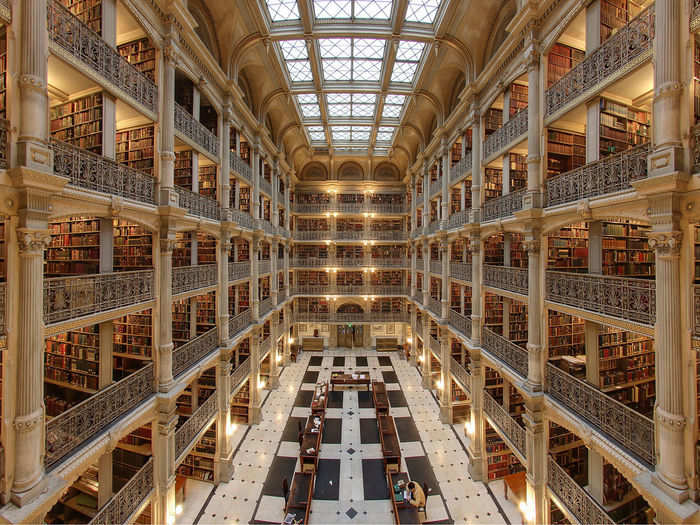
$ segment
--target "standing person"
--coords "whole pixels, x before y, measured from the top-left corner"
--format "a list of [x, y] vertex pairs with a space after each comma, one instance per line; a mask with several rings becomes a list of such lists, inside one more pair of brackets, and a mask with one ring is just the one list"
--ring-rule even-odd
[[289, 490], [289, 486], [287, 478], [284, 478], [282, 482], [282, 490], [285, 502], [285, 509], [288, 500]]
[[419, 523], [423, 523], [426, 518], [426, 497], [423, 489], [416, 482], [410, 481], [407, 486], [409, 490], [409, 496], [408, 503], [416, 507], [418, 512]]

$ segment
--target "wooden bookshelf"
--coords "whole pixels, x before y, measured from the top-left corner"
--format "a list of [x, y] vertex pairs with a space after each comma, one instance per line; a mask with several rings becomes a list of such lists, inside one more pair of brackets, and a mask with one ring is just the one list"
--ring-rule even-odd
[[576, 481], [582, 485], [588, 484], [587, 466], [587, 449], [581, 439], [575, 434], [564, 427], [560, 426], [555, 423], [550, 421], [549, 426], [549, 453], [562, 468]]
[[61, 104], [53, 106], [50, 111], [50, 129], [52, 138], [92, 152], [102, 156], [103, 132], [103, 103], [102, 92], [94, 94], [86, 96]]
[[191, 191], [193, 186], [192, 184], [193, 180], [193, 154], [192, 150], [175, 151], [174, 183], [176, 185]]
[[215, 292], [211, 292], [207, 294], [196, 296], [197, 305], [196, 326], [197, 336], [201, 335], [216, 326], [216, 307]]
[[487, 238], [484, 244], [484, 261], [486, 264], [499, 265], [504, 265], [504, 238], [502, 233], [498, 233]]
[[70, 389], [89, 394], [97, 392], [99, 385], [99, 325], [92, 325], [87, 327], [53, 335], [47, 338], [44, 358], [45, 382], [64, 388]]
[[188, 266], [192, 265], [191, 232], [177, 232], [176, 234], [175, 245], [173, 249], [172, 260], [172, 264], [173, 268], [178, 267]]
[[511, 93], [509, 111], [510, 117], [512, 117], [520, 111], [528, 106], [528, 85], [513, 83], [511, 86]]
[[483, 186], [484, 196], [484, 200], [487, 201], [502, 196], [503, 183], [502, 180], [502, 170], [497, 168], [485, 168], [485, 182]]
[[487, 422], [483, 422], [486, 428], [485, 433], [488, 478], [489, 482], [500, 479], [510, 474], [516, 473], [524, 470], [524, 468], [505, 443], [491, 426]]
[[217, 166], [213, 163], [208, 165], [199, 165], [199, 193], [212, 199], [217, 200]]
[[547, 89], [555, 83], [581, 62], [585, 57], [585, 51], [574, 48], [557, 42], [552, 48], [547, 56]]
[[118, 130], [116, 134], [116, 160], [120, 163], [154, 176], [154, 147], [155, 131], [154, 126], [146, 126], [128, 129]]
[[523, 155], [514, 153], [509, 154], [510, 169], [509, 173], [510, 183], [510, 191], [513, 192], [527, 187], [527, 155]]
[[4, 27], [0, 29], [0, 119], [7, 119], [6, 104], [7, 73], [7, 37], [6, 28]]
[[70, 10], [72, 14], [76, 16], [79, 20], [85, 24], [93, 31], [98, 34], [101, 34], [102, 22], [102, 4], [101, 0], [59, 0], [63, 5]]
[[175, 348], [179, 347], [188, 342], [191, 338], [191, 316], [190, 303], [189, 299], [182, 299], [184, 300], [172, 302], [172, 337]]
[[249, 419], [250, 395], [250, 380], [247, 380], [241, 387], [233, 398], [230, 409], [231, 419], [232, 423], [238, 423], [247, 424]]
[[553, 310], [548, 310], [548, 345], [550, 358], [565, 355], [573, 356], [585, 354], [585, 324], [583, 319]]
[[124, 450], [144, 455], [152, 455], [152, 433], [150, 425], [146, 425], [136, 429], [125, 436], [118, 442], [117, 447]]
[[154, 235], [141, 225], [132, 224], [122, 220], [114, 219], [114, 271], [129, 271], [150, 269], [153, 268], [152, 243]]
[[513, 300], [511, 300], [509, 315], [509, 330], [508, 339], [512, 342], [524, 348], [526, 347], [528, 336], [528, 320], [527, 305], [523, 303]]
[[244, 283], [237, 286], [238, 290], [238, 311], [239, 313], [246, 310], [250, 308], [250, 291], [248, 283]]
[[600, 0], [600, 42], [601, 44], [607, 40], [641, 12], [643, 8], [642, 6], [643, 2], [628, 0]]
[[547, 268], [570, 272], [582, 272], [584, 273], [588, 271], [588, 228], [586, 223], [578, 223], [565, 227], [561, 228], [557, 234], [548, 236], [548, 255]]
[[200, 481], [214, 482], [214, 461], [216, 449], [216, 435], [217, 431], [216, 422], [213, 422], [195, 445], [191, 452], [187, 455], [181, 464], [177, 467], [177, 475]]
[[484, 326], [494, 332], [500, 335], [503, 335], [503, 304], [501, 298], [497, 295], [486, 292], [485, 297], [485, 313]]
[[78, 478], [61, 496], [44, 517], [43, 522], [49, 524], [76, 523], [88, 523], [96, 516], [98, 509], [98, 470], [96, 465], [90, 465]]
[[603, 505], [606, 511], [616, 523], [652, 523], [654, 519], [653, 511], [632, 485], [611, 463], [604, 461], [603, 466]]
[[121, 56], [151, 80], [156, 82], [156, 50], [149, 38], [142, 38], [119, 45], [117, 48]]
[[586, 142], [585, 135], [556, 129], [547, 129], [547, 178], [552, 177], [556, 175], [570, 171], [586, 164]]
[[198, 264], [202, 265], [207, 264], [216, 264], [216, 239], [213, 237], [203, 232], [199, 231], [197, 233], [197, 250]]
[[655, 254], [648, 244], [647, 233], [651, 227], [630, 221], [625, 222], [603, 222], [603, 274], [608, 275], [623, 275], [629, 277], [653, 277], [655, 273]]
[[599, 105], [600, 113], [600, 156], [603, 157], [624, 151], [632, 147], [648, 142], [650, 135], [650, 113], [644, 110], [621, 104], [601, 97]]
[[100, 219], [93, 217], [74, 216], [49, 222], [49, 229], [51, 236], [51, 242], [44, 255], [44, 275], [48, 277], [71, 276], [77, 275], [94, 274], [99, 272], [100, 250]]
[[501, 109], [491, 108], [486, 111], [486, 113], [484, 116], [484, 128], [485, 136], [488, 136], [503, 126], [503, 112]]

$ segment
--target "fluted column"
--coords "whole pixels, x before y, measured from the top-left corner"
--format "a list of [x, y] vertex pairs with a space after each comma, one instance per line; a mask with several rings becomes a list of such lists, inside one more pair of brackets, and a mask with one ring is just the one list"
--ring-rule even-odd
[[534, 392], [541, 392], [543, 385], [545, 360], [542, 339], [542, 327], [545, 321], [541, 318], [544, 307], [542, 291], [542, 269], [543, 259], [541, 255], [541, 234], [539, 230], [532, 230], [525, 233], [525, 239], [523, 243], [523, 249], [527, 251], [528, 257], [528, 338], [527, 346], [528, 354], [528, 370], [527, 387]]
[[251, 211], [253, 213], [256, 230], [258, 227], [258, 221], [262, 216], [262, 212], [260, 204], [260, 181], [262, 177], [260, 167], [260, 156], [258, 139], [257, 138], [255, 144], [251, 144], [250, 152], [252, 175], [251, 199], [252, 201]]
[[411, 266], [410, 268], [411, 274], [411, 287], [410, 294], [411, 292], [411, 297], [415, 297], [417, 292], [417, 245], [411, 242], [409, 245], [410, 262]]
[[422, 242], [423, 242], [422, 252], [423, 258], [423, 304], [426, 308], [429, 304], [430, 292], [430, 253], [429, 244], [428, 240], [424, 238]]
[[472, 315], [471, 313], [472, 324], [471, 341], [476, 346], [480, 346], [481, 338], [482, 316], [482, 294], [481, 290], [482, 286], [482, 253], [481, 246], [482, 242], [478, 234], [470, 237], [469, 248], [472, 255]]
[[481, 204], [482, 174], [481, 158], [482, 146], [482, 130], [481, 115], [478, 108], [478, 103], [475, 101], [472, 105], [473, 118], [472, 133], [472, 184], [471, 189], [472, 195], [470, 223], [480, 222]]
[[470, 356], [470, 361], [469, 368], [471, 376], [471, 385], [472, 389], [471, 398], [471, 420], [467, 423], [466, 428], [467, 433], [470, 438], [470, 442], [467, 448], [469, 458], [468, 471], [474, 481], [485, 481], [486, 476], [485, 467], [486, 456], [485, 445], [485, 430], [483, 410], [483, 403], [484, 381], [483, 368], [481, 364], [481, 355], [479, 350], [469, 350]]
[[220, 136], [221, 144], [220, 188], [221, 186], [220, 201], [220, 205], [224, 212], [226, 218], [230, 217], [228, 210], [230, 207], [230, 151], [231, 147], [230, 140], [230, 132], [232, 124], [232, 109], [230, 97], [227, 98], [223, 107], [223, 112], [221, 120], [221, 132]]
[[451, 353], [449, 333], [447, 324], [440, 327], [441, 369], [441, 380], [442, 388], [440, 391], [440, 419], [443, 424], [452, 424], [451, 382]]
[[217, 240], [217, 262], [218, 278], [216, 296], [219, 340], [223, 347], [228, 340], [229, 336], [229, 301], [228, 288], [229, 284], [228, 265], [229, 255], [232, 244], [226, 233], [226, 238], [222, 240]]
[[270, 372], [267, 387], [269, 389], [277, 389], [279, 385], [279, 376], [277, 356], [278, 354], [279, 322], [279, 316], [278, 312], [273, 312], [270, 321], [270, 326], [271, 330], [270, 337], [272, 341], [272, 345], [270, 353]]
[[284, 298], [290, 297], [289, 269], [289, 253], [291, 249], [291, 244], [289, 241], [284, 243], [283, 256], [284, 257], [283, 264], [283, 283], [285, 290], [285, 294]]
[[426, 228], [430, 222], [430, 165], [428, 161], [424, 159], [423, 168], [423, 227]]
[[411, 193], [411, 232], [415, 231], [417, 227], [417, 189], [416, 176], [414, 172], [411, 175], [410, 189]]
[[279, 185], [279, 159], [275, 158], [272, 168], [271, 181], [272, 190], [271, 203], [271, 220], [272, 224], [276, 226], [279, 225], [278, 193]]
[[422, 387], [429, 390], [432, 389], [431, 380], [431, 366], [430, 333], [430, 319], [428, 313], [424, 312], [422, 317], [423, 329], [423, 351], [422, 374]]
[[548, 447], [546, 427], [547, 423], [545, 418], [543, 397], [539, 396], [526, 400], [526, 410], [523, 416], [526, 432], [526, 491], [527, 511], [525, 515], [526, 523], [533, 525], [547, 522], [549, 500], [547, 496], [547, 467]]
[[229, 481], [234, 474], [233, 455], [234, 449], [232, 445], [230, 436], [231, 422], [229, 399], [232, 387], [231, 382], [232, 365], [230, 361], [231, 351], [221, 352], [216, 364], [216, 387], [217, 405], [216, 428], [216, 448], [214, 466], [214, 481], [217, 483]]
[[161, 233], [160, 242], [159, 281], [158, 324], [159, 328], [158, 363], [158, 380], [160, 392], [167, 392], [174, 383], [172, 369], [172, 357], [174, 346], [172, 338], [172, 255], [176, 240], [174, 231], [166, 230]]
[[411, 366], [416, 366], [417, 362], [417, 337], [416, 333], [417, 329], [417, 310], [414, 306], [411, 310], [411, 334], [410, 351], [409, 362]]
[[441, 316], [445, 321], [448, 317], [450, 296], [449, 289], [449, 272], [450, 252], [450, 248], [448, 240], [446, 236], [440, 238], [441, 273]]
[[251, 299], [251, 315], [253, 321], [258, 321], [259, 317], [259, 302], [260, 304], [258, 288], [259, 290], [259, 260], [261, 249], [261, 237], [256, 234], [251, 241]]
[[528, 76], [528, 154], [527, 158], [528, 172], [527, 191], [522, 204], [525, 209], [541, 207], [542, 181], [542, 159], [540, 147], [541, 135], [540, 102], [540, 53], [536, 41], [533, 37], [529, 43], [529, 47], [526, 52]]
[[177, 196], [174, 191], [174, 165], [175, 161], [174, 144], [175, 71], [177, 60], [177, 54], [175, 48], [171, 44], [163, 48], [161, 99], [161, 113], [159, 117], [160, 137], [160, 204], [164, 206], [174, 206], [177, 201]]
[[279, 287], [278, 274], [278, 256], [279, 244], [277, 240], [272, 240], [270, 250], [270, 271], [271, 269], [270, 278], [270, 291], [273, 305], [276, 306], [278, 303], [278, 291]]
[[449, 169], [450, 165], [449, 158], [449, 149], [446, 143], [446, 137], [443, 136], [442, 142], [441, 165], [442, 172], [441, 187], [442, 202], [441, 207], [441, 229], [447, 229], [447, 226], [449, 218]]
[[157, 419], [152, 423], [154, 474], [154, 484], [155, 492], [152, 502], [153, 514], [152, 519], [154, 523], [166, 524], [175, 522], [175, 432], [178, 420], [175, 398], [162, 398], [159, 404]]
[[258, 424], [261, 419], [260, 375], [260, 368], [261, 346], [260, 342], [261, 332], [261, 327], [257, 326], [251, 331], [250, 340], [250, 358], [251, 362], [250, 383], [250, 393], [249, 397], [250, 401], [249, 420], [249, 424]]

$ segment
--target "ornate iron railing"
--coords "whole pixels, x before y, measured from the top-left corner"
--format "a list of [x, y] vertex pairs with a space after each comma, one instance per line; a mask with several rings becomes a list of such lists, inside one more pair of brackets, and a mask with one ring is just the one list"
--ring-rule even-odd
[[[359, 258], [345, 257], [339, 257], [341, 258], [330, 259], [326, 259], [326, 261], [333, 261], [332, 264], [336, 266], [345, 268], [350, 267], [356, 268], [361, 267], [367, 267], [371, 266], [368, 258], [366, 257]], [[332, 263], [327, 262], [324, 266]], [[323, 259], [320, 260], [323, 261]]]
[[410, 211], [408, 206], [404, 203], [374, 203], [370, 201], [365, 204], [365, 208], [362, 212], [375, 213], [404, 214]]
[[237, 173], [243, 178], [250, 184], [252, 184], [252, 170], [250, 164], [243, 159], [237, 154], [234, 152], [230, 152], [229, 160], [230, 162], [230, 168]]
[[448, 229], [452, 229], [459, 228], [469, 223], [471, 209], [467, 208], [454, 213], [448, 217]]
[[291, 295], [326, 295], [330, 294], [341, 295], [408, 295], [410, 290], [406, 287], [401, 285], [394, 286], [390, 285], [383, 286], [377, 285], [363, 285], [333, 286], [329, 285], [296, 285], [291, 287]]
[[577, 201], [584, 198], [599, 196], [631, 188], [631, 181], [647, 178], [647, 157], [649, 153], [649, 143], [634, 147], [625, 151], [585, 165], [570, 171], [548, 179], [546, 183], [547, 206], [553, 206]]
[[308, 203], [293, 203], [292, 206], [292, 211], [296, 213], [307, 214], [316, 214], [323, 213], [331, 211], [335, 211], [332, 207], [330, 203], [306, 204]]
[[368, 312], [352, 313], [338, 312], [334, 313], [326, 312], [297, 312], [294, 316], [294, 322], [333, 322], [344, 323], [351, 322], [355, 323], [374, 322], [407, 322], [409, 317], [407, 312]]
[[528, 108], [524, 107], [516, 115], [511, 118], [500, 128], [487, 137], [483, 144], [483, 149], [484, 159], [489, 159], [494, 155], [501, 152], [518, 140], [524, 138], [523, 136], [527, 134], [528, 128]]
[[690, 19], [690, 28], [693, 33], [700, 27], [700, 0], [694, 0], [693, 2], [692, 11]]
[[450, 371], [457, 381], [463, 388], [467, 393], [471, 394], [471, 374], [463, 367], [459, 361], [452, 356], [451, 361]]
[[384, 268], [408, 268], [409, 264], [409, 259], [381, 258], [371, 258], [369, 261], [369, 266], [373, 267]]
[[217, 201], [205, 196], [186, 189], [179, 186], [174, 186], [175, 190], [179, 197], [179, 207], [187, 210], [191, 215], [209, 218], [217, 221], [221, 219], [221, 209]]
[[270, 273], [271, 269], [271, 261], [268, 259], [258, 260], [258, 275], [262, 275]]
[[442, 178], [438, 178], [437, 180], [433, 181], [431, 181], [429, 189], [429, 194], [432, 198], [433, 195], [440, 194], [442, 189]]
[[482, 220], [485, 222], [511, 216], [516, 212], [523, 208], [523, 197], [526, 191], [523, 189], [485, 201], [482, 207]]
[[82, 276], [63, 277], [44, 279], [43, 283], [44, 291], [43, 299], [44, 319], [45, 324], [52, 324], [71, 319], [153, 300], [154, 296], [154, 270], [142, 270], [140, 271], [107, 273]]
[[547, 367], [546, 392], [553, 398], [612, 438], [624, 448], [632, 452], [649, 465], [655, 465], [655, 434], [653, 421], [588, 384], [566, 373], [548, 362]]
[[9, 165], [9, 121], [4, 119], [0, 119], [0, 169], [7, 169]]
[[212, 419], [216, 413], [216, 391], [213, 391], [207, 399], [200, 406], [175, 433], [175, 456], [178, 460], [191, 446], [199, 433]]
[[257, 222], [257, 229], [262, 230], [269, 235], [274, 235], [277, 233], [274, 225], [269, 221], [265, 219], [259, 219], [255, 222]]
[[264, 177], [261, 176], [260, 181], [260, 190], [269, 196], [272, 197], [272, 187], [271, 182], [267, 181]]
[[448, 312], [448, 316], [449, 324], [453, 326], [457, 330], [468, 339], [471, 339], [472, 335], [472, 324], [471, 319], [459, 313], [454, 310], [450, 309]]
[[155, 204], [156, 181], [154, 177], [106, 158], [63, 142], [51, 139], [50, 146], [54, 154], [54, 165], [53, 169], [55, 174], [69, 179], [71, 185], [86, 189], [111, 195], [115, 195], [148, 204]]
[[369, 230], [361, 232], [351, 232], [359, 234], [359, 239], [376, 240], [407, 240], [408, 237], [407, 232], [403, 231], [387, 230]]
[[439, 220], [435, 220], [431, 222], [425, 227], [425, 233], [428, 235], [436, 233], [440, 228], [440, 222]]
[[[695, 285], [694, 288], [694, 337], [700, 337], [700, 285]], [[4, 299], [4, 291], [2, 295]], [[4, 307], [3, 310], [4, 313]]]
[[153, 468], [153, 458], [149, 458], [147, 462], [139, 469], [119, 491], [111, 497], [108, 501], [89, 522], [90, 525], [109, 525], [127, 523], [129, 519], [139, 507], [150, 495], [154, 489]]
[[526, 439], [525, 431], [507, 411], [485, 390], [483, 392], [483, 409], [491, 418], [493, 422], [498, 428], [511, 442], [515, 446], [522, 456], [526, 455], [525, 437]]
[[431, 335], [429, 339], [430, 341], [430, 347], [431, 351], [435, 354], [438, 359], [438, 361], [441, 357], [441, 347], [440, 342]]
[[436, 317], [440, 318], [442, 313], [442, 305], [441, 301], [432, 297], [429, 297], [428, 308]]
[[648, 325], [655, 325], [655, 280], [596, 275], [569, 273], [550, 270], [546, 272], [546, 298], [550, 301], [617, 318], [629, 320]]
[[231, 220], [240, 226], [250, 229], [254, 229], [254, 221], [252, 216], [248, 213], [244, 211], [230, 207]]
[[235, 281], [241, 279], [245, 279], [250, 278], [251, 274], [251, 265], [250, 261], [241, 261], [237, 262], [228, 262], [228, 278], [229, 282]]
[[272, 297], [270, 296], [261, 301], [259, 305], [259, 316], [261, 317], [265, 315], [272, 310], [273, 306], [272, 299]]
[[462, 178], [466, 172], [471, 171], [472, 165], [472, 156], [471, 151], [468, 151], [455, 165], [450, 168], [450, 182], [455, 182]]
[[509, 366], [524, 378], [528, 378], [528, 355], [527, 351], [507, 339], [484, 327], [482, 330], [482, 348]]
[[654, 34], [655, 6], [652, 4], [607, 40], [596, 50], [549, 88], [545, 94], [545, 117], [550, 117], [567, 107], [579, 104], [578, 97], [597, 91], [605, 84], [615, 78], [619, 78], [631, 71], [639, 63], [651, 55]]
[[208, 331], [173, 350], [172, 361], [172, 370], [173, 376], [177, 376], [184, 372], [185, 370], [218, 347], [218, 328], [213, 328]]
[[430, 263], [430, 272], [434, 274], [441, 275], [442, 273], [442, 261], [438, 260], [431, 260]]
[[450, 277], [456, 279], [464, 281], [471, 282], [473, 273], [471, 263], [450, 262]]
[[[302, 258], [298, 257], [293, 257], [290, 262], [290, 266], [295, 267], [321, 267], [332, 266], [336, 264], [336, 259], [331, 258], [327, 258], [305, 257]], [[339, 261], [337, 261], [341, 265], [343, 264]], [[365, 259], [360, 259], [358, 260], [362, 261]], [[342, 261], [346, 261], [343, 258]]]
[[585, 489], [580, 486], [562, 467], [558, 465], [552, 456], [548, 456], [548, 485], [551, 491], [573, 516], [575, 516], [579, 523], [585, 524], [592, 523], [604, 525], [614, 525], [616, 523]]
[[300, 240], [298, 241], [309, 240], [329, 240], [335, 238], [334, 233], [329, 230], [311, 231], [307, 231], [293, 230], [293, 236], [294, 240]]
[[218, 281], [217, 268], [217, 264], [208, 264], [206, 265], [197, 265], [173, 268], [172, 273], [172, 292], [174, 295], [198, 289], [216, 285]]
[[528, 268], [520, 268], [489, 265], [483, 265], [484, 285], [526, 295], [528, 292]]
[[154, 365], [151, 363], [121, 380], [101, 390], [97, 393], [59, 415], [46, 422], [45, 435], [45, 465], [48, 470], [56, 465], [59, 461], [79, 446], [115, 422], [155, 393]]
[[251, 325], [251, 311], [252, 310], [248, 309], [234, 316], [229, 318], [229, 337], [231, 338], [244, 330]]
[[178, 104], [174, 102], [174, 122], [175, 130], [179, 132], [217, 159], [219, 155], [219, 142], [217, 136], [201, 123], [195, 119], [193, 115], [184, 108]]
[[5, 335], [6, 333], [6, 320], [5, 313], [7, 300], [6, 299], [6, 295], [7, 291], [6, 289], [6, 285], [3, 281], [0, 285], [0, 336]]
[[231, 393], [234, 393], [242, 382], [249, 376], [251, 369], [251, 361], [247, 356], [244, 361], [232, 372], [231, 377]]
[[64, 52], [68, 60], [82, 63], [104, 80], [144, 107], [154, 116], [158, 111], [158, 89], [154, 82], [121, 56], [117, 50], [109, 45], [97, 34], [75, 16], [57, 0], [48, 0], [47, 9], [47, 22], [49, 39]]

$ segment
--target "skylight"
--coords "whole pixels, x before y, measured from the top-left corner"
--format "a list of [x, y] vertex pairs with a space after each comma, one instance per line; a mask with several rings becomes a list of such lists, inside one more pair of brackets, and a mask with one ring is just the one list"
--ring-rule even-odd
[[324, 81], [357, 81], [376, 82], [380, 80], [386, 40], [376, 39], [344, 38], [326, 38], [318, 40]]
[[391, 143], [393, 139], [394, 133], [396, 128], [392, 127], [384, 126], [378, 126], [377, 131], [376, 137], [375, 139], [377, 143]]
[[279, 43], [285, 62], [291, 82], [308, 82], [313, 80], [313, 76], [309, 59], [308, 52], [305, 40], [286, 40]]
[[307, 131], [309, 135], [312, 142], [321, 142], [325, 143], [326, 139], [325, 128], [322, 126], [307, 126]]
[[297, 0], [266, 0], [266, 3], [269, 15], [272, 22], [279, 22], [296, 20], [300, 19], [297, 2]]
[[372, 127], [370, 126], [330, 126], [333, 142], [368, 142]]
[[377, 95], [369, 93], [357, 93], [353, 94], [347, 93], [330, 93], [326, 95], [326, 101], [328, 105], [328, 113], [330, 118], [369, 118], [373, 117], [375, 112]]
[[382, 114], [382, 119], [399, 119], [401, 115], [405, 103], [406, 97], [405, 95], [392, 95], [390, 94], [385, 96], [385, 99]]
[[405, 41], [401, 41], [398, 46], [396, 54], [396, 58], [392, 72], [391, 78], [391, 82], [404, 83], [414, 83], [415, 75], [425, 47], [425, 43], [421, 42]]
[[357, 19], [380, 20], [390, 20], [392, 9], [392, 0], [313, 0], [313, 8], [315, 18], [320, 20], [329, 19]]
[[320, 116], [320, 109], [317, 96], [314, 94], [301, 94], [296, 96], [299, 105], [304, 119], [308, 119], [317, 120]]
[[408, 22], [413, 22], [429, 24], [433, 24], [436, 18], [442, 0], [409, 0], [408, 3], [405, 19]]

